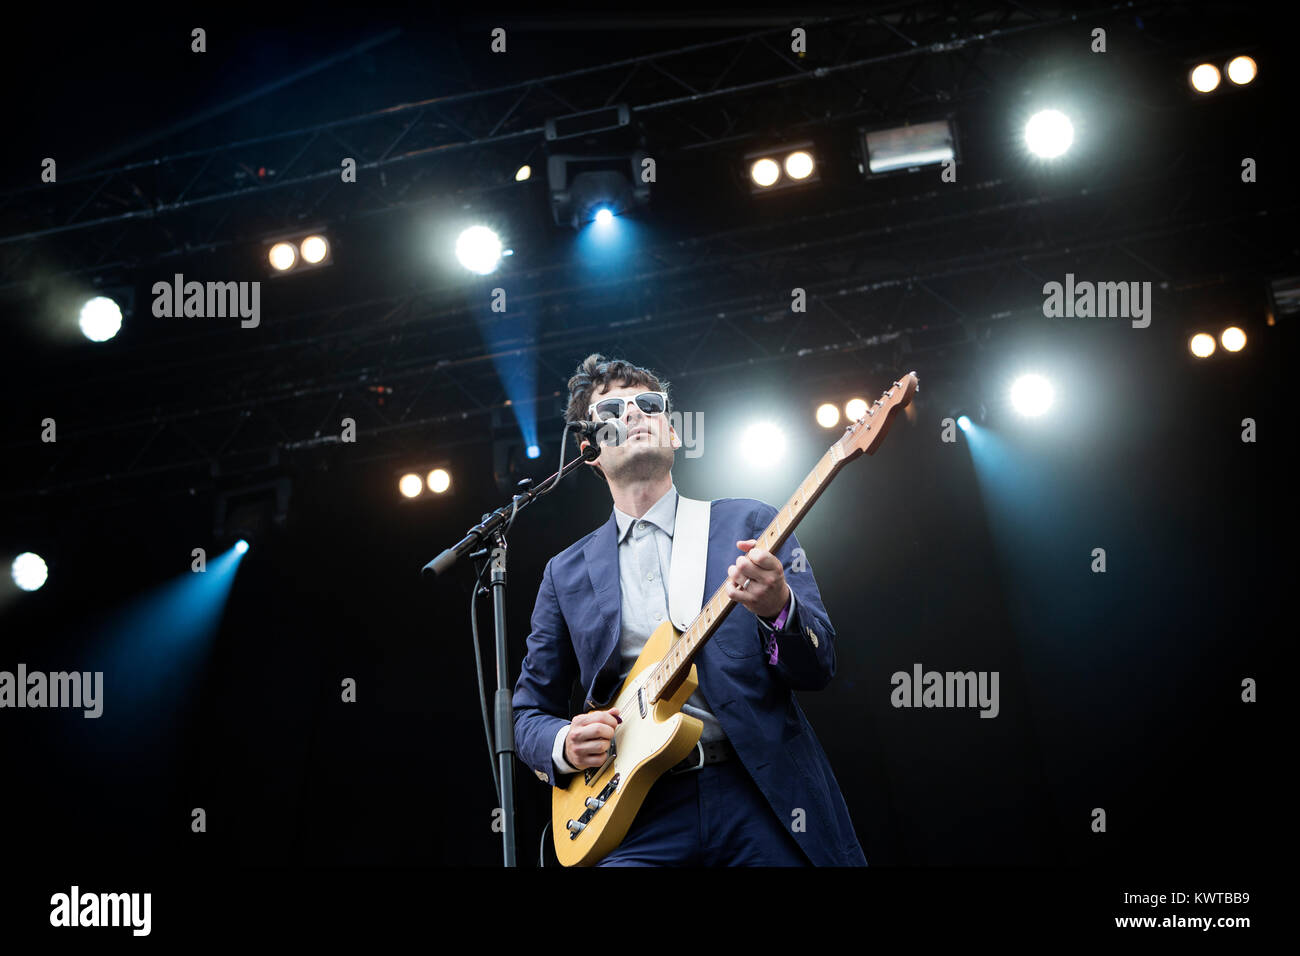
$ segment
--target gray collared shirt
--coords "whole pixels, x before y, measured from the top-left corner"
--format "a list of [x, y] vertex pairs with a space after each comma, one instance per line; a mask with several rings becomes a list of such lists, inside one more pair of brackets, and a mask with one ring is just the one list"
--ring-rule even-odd
[[[621, 658], [620, 681], [626, 679], [649, 637], [668, 617], [668, 583], [678, 497], [677, 489], [673, 486], [639, 519], [613, 508], [618, 534], [618, 553], [622, 608], [620, 647]], [[700, 743], [725, 739], [725, 734], [698, 687], [682, 707], [682, 711], [701, 720], [704, 725]]]

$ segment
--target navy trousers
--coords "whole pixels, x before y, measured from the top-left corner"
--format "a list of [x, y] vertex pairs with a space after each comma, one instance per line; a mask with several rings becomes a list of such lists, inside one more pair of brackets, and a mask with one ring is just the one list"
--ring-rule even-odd
[[740, 761], [732, 759], [681, 774], [664, 774], [652, 787], [625, 838], [598, 866], [811, 866], [811, 862], [798, 845], [793, 835], [786, 830]]

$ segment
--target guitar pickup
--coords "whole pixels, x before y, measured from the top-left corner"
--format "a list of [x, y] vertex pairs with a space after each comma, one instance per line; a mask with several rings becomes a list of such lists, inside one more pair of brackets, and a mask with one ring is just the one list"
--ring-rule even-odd
[[600, 767], [594, 768], [590, 768], [584, 771], [584, 783], [590, 785], [592, 781], [601, 774], [604, 770], [615, 758], [617, 754], [615, 739], [611, 739], [609, 745], [608, 753], [605, 761]]

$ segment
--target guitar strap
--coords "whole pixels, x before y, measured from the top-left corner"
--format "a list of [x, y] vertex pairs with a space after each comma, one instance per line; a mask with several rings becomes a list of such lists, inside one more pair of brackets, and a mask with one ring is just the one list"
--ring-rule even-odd
[[674, 528], [669, 576], [669, 616], [676, 630], [684, 632], [703, 606], [711, 508], [711, 502], [686, 498], [679, 493]]

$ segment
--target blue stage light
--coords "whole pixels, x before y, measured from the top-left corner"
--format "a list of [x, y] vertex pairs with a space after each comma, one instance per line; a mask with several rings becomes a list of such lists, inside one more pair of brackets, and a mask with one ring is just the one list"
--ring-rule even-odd
[[607, 208], [600, 208], [595, 215], [595, 223], [603, 225], [611, 222], [614, 214]]
[[534, 443], [527, 446], [526, 452], [528, 459], [535, 459], [539, 457], [541, 452], [540, 447]]
[[969, 431], [972, 426], [971, 418], [964, 414], [958, 417], [957, 422], [958, 427], [965, 431]]
[[236, 553], [243, 555], [245, 553], [249, 550], [249, 545], [247, 541], [243, 539], [241, 539], [234, 545]]

